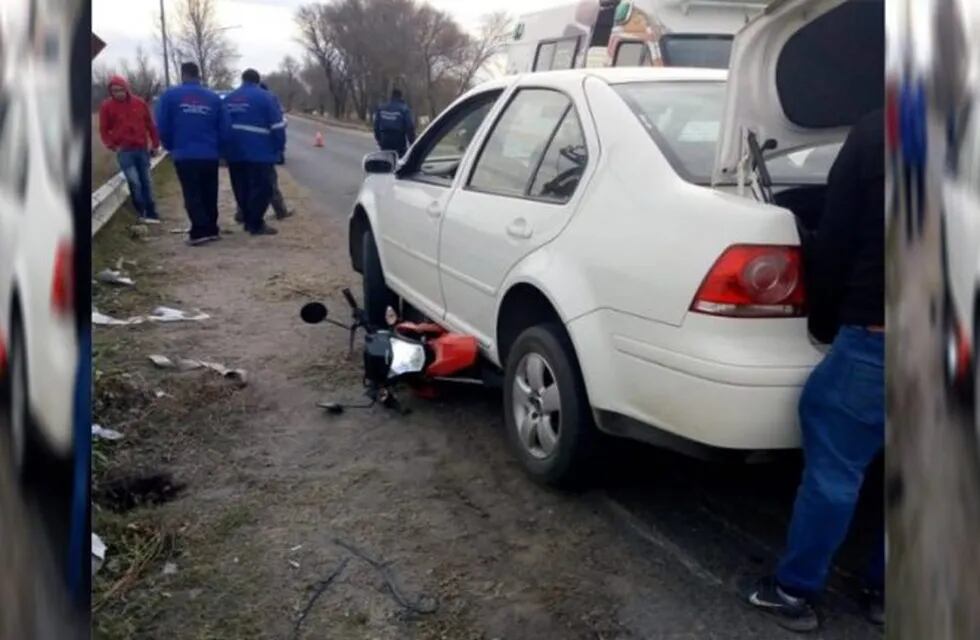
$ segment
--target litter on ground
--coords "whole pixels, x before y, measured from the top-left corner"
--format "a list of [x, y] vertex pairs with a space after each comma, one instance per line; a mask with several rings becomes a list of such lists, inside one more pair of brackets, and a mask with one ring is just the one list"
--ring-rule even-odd
[[98, 424], [93, 424], [91, 428], [93, 438], [102, 439], [112, 441], [121, 440], [125, 436], [121, 432], [111, 429], [105, 428]]
[[119, 326], [140, 324], [147, 321], [152, 322], [204, 321], [211, 317], [207, 314], [198, 310], [192, 314], [185, 311], [168, 307], [161, 306], [154, 309], [152, 313], [146, 316], [135, 316], [125, 319], [119, 319], [104, 314], [93, 308], [92, 319], [93, 324], [104, 326]]
[[178, 369], [182, 371], [189, 371], [199, 369], [207, 369], [215, 372], [223, 377], [233, 381], [243, 387], [247, 384], [247, 372], [242, 369], [238, 369], [230, 368], [220, 363], [188, 359], [179, 359], [175, 361], [169, 357], [157, 354], [153, 354], [148, 356], [152, 363], [159, 368], [166, 369]]
[[104, 562], [106, 554], [106, 546], [102, 539], [98, 535], [93, 532], [91, 535], [91, 552], [92, 556], [91, 560], [92, 564], [91, 567], [93, 577], [98, 572]]
[[123, 274], [121, 270], [104, 269], [96, 275], [96, 280], [103, 283], [125, 286], [135, 286], [135, 281]]

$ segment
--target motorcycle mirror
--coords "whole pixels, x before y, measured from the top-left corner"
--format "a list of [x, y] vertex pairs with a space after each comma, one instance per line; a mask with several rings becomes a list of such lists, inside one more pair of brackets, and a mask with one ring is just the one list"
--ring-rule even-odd
[[318, 324], [326, 320], [328, 313], [328, 309], [324, 304], [317, 302], [311, 302], [302, 307], [300, 315], [303, 321], [308, 324]]

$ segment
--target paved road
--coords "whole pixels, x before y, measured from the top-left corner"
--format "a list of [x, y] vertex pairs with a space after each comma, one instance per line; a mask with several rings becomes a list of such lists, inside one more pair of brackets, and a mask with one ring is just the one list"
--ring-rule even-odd
[[[769, 570], [777, 558], [783, 542], [801, 467], [799, 457], [792, 455], [774, 463], [747, 466], [704, 463], [634, 443], [624, 443], [616, 461], [616, 470], [603, 486], [585, 497], [637, 542], [637, 552], [677, 558], [684, 570], [704, 586], [702, 605], [717, 609], [719, 601], [733, 597], [735, 586], [744, 577]], [[370, 134], [327, 127], [294, 116], [290, 118], [287, 169], [295, 180], [321, 199], [330, 215], [347, 216], [363, 177], [360, 167], [362, 156], [375, 148]], [[856, 594], [860, 591], [866, 545], [874, 534], [874, 523], [883, 521], [881, 498], [883, 492], [879, 464], [865, 490], [868, 498], [855, 519], [851, 538], [841, 554], [841, 565], [834, 574], [824, 610], [830, 620], [822, 638], [876, 638], [881, 634], [861, 619]], [[643, 626], [656, 627], [653, 609], [631, 612]], [[320, 129], [326, 137], [325, 148], [312, 147], [313, 136]], [[719, 638], [740, 637], [738, 632], [720, 630]], [[650, 576], [655, 581], [669, 580], [669, 576]], [[490, 402], [487, 415], [494, 410]]]
[[[369, 133], [356, 130], [331, 127], [301, 117], [289, 116], [286, 168], [296, 181], [312, 192], [315, 197], [321, 198], [325, 208], [337, 216], [346, 216], [352, 207], [363, 177], [361, 165], [364, 155], [376, 149], [373, 137]], [[316, 131], [323, 133], [325, 146], [321, 148], [313, 146]]]

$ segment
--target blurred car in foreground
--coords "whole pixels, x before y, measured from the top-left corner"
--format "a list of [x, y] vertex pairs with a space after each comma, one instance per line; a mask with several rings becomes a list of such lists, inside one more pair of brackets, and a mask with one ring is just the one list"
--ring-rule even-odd
[[43, 68], [32, 68], [4, 87], [0, 101], [0, 366], [12, 463], [22, 470], [39, 454], [53, 455], [55, 459], [70, 464], [72, 449], [72, 413], [78, 352], [75, 320], [73, 258], [74, 245], [71, 206], [67, 184], [67, 109], [57, 103], [45, 103], [63, 80], [57, 73], [47, 74]]

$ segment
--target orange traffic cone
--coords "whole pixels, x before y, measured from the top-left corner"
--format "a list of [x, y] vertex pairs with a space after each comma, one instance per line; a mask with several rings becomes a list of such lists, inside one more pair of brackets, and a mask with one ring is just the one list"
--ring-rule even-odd
[[324, 147], [324, 141], [322, 133], [320, 131], [316, 131], [314, 138], [314, 147]]

